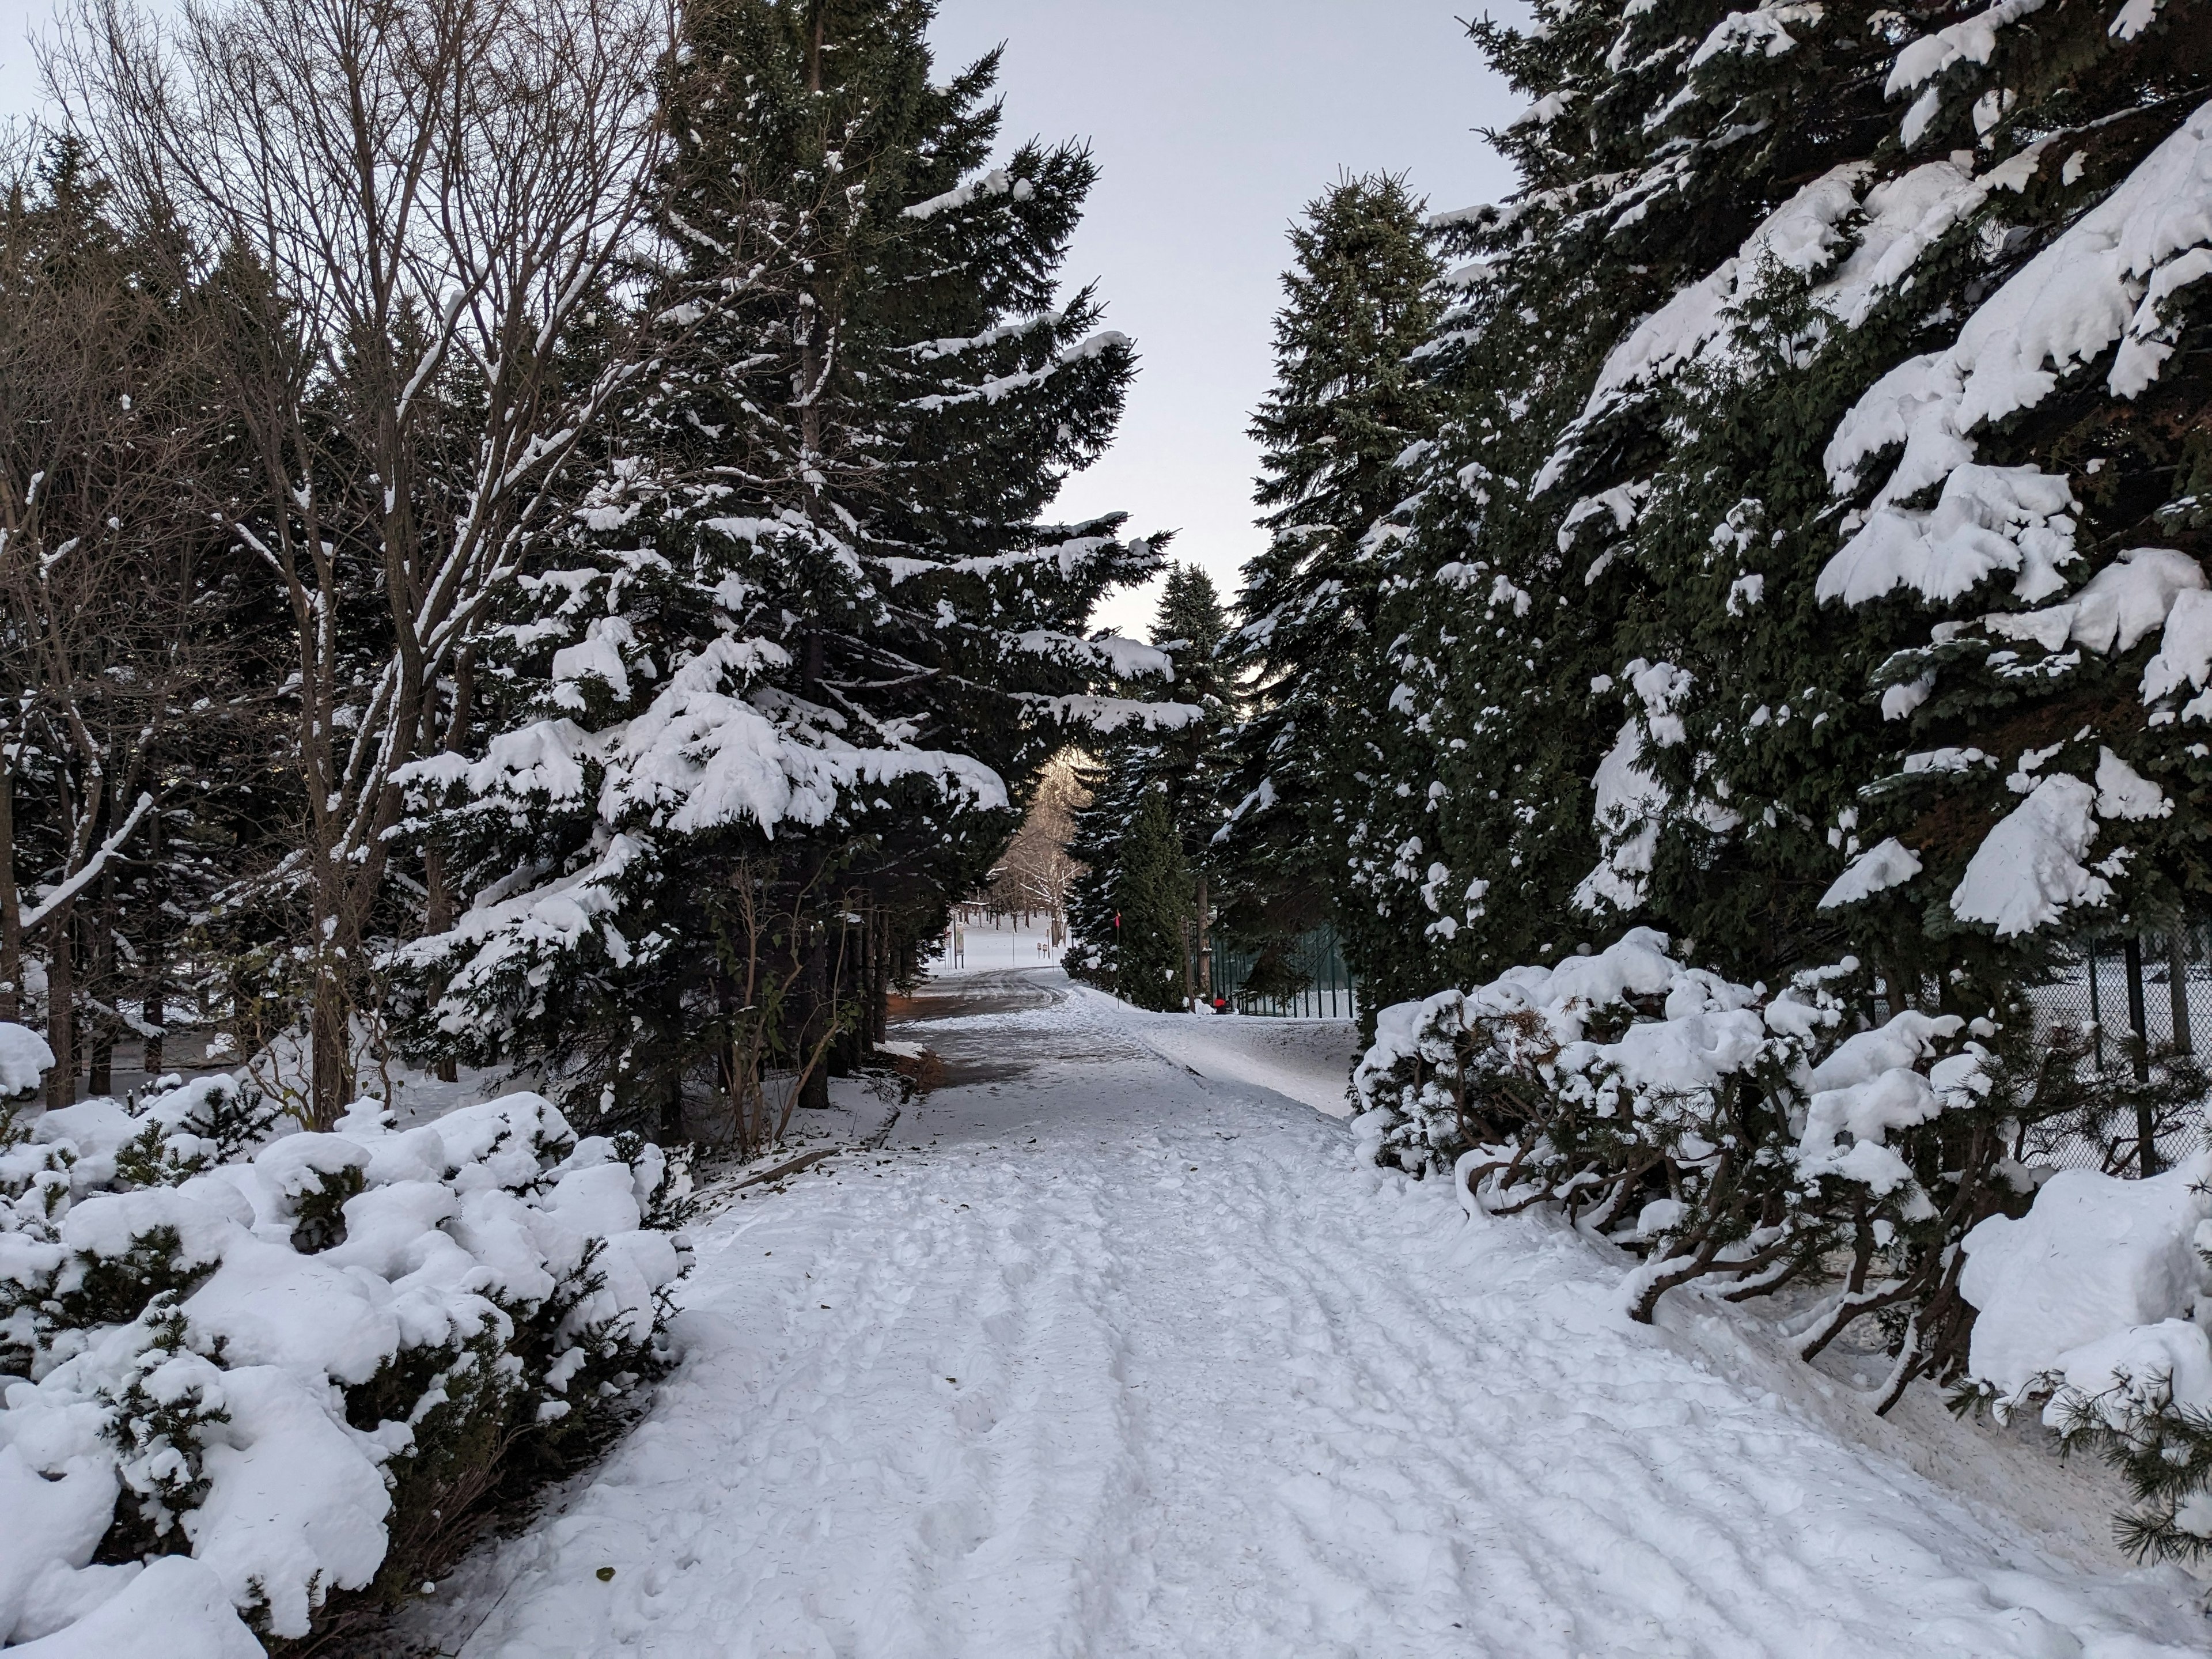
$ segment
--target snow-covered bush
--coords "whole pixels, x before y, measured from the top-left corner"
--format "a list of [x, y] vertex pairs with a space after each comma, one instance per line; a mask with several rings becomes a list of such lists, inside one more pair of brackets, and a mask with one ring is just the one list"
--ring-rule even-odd
[[1961, 1293], [1977, 1310], [1966, 1384], [1953, 1396], [1960, 1407], [1985, 1404], [2002, 1419], [2025, 1404], [2041, 1403], [2043, 1421], [2070, 1442], [2097, 1446], [2129, 1476], [2141, 1506], [2118, 1522], [2122, 1543], [2141, 1555], [2201, 1556], [2212, 1552], [2212, 1153], [2157, 1176], [2132, 1182], [2081, 1169], [2051, 1175], [2025, 1217], [1986, 1218], [1962, 1240]]
[[210, 1653], [258, 1652], [251, 1636], [295, 1639], [380, 1609], [466, 1535], [468, 1518], [509, 1469], [604, 1423], [664, 1356], [664, 1293], [682, 1270], [681, 1238], [669, 1229], [688, 1184], [654, 1147], [577, 1138], [548, 1102], [520, 1093], [400, 1130], [374, 1101], [359, 1103], [331, 1133], [276, 1133], [257, 1094], [226, 1078], [171, 1085], [134, 1110], [103, 1099], [52, 1112], [12, 1131], [0, 1168], [0, 1643], [88, 1632], [57, 1651], [98, 1652], [90, 1633], [131, 1607]]
[[[1959, 1295], [1960, 1240], [1984, 1219], [2023, 1209], [2034, 1182], [2018, 1158], [2029, 1130], [2060, 1119], [2109, 1114], [2108, 1086], [2083, 1077], [2069, 1038], [2033, 1038], [2028, 1023], [1900, 1009], [1878, 1025], [1845, 1013], [1862, 985], [1856, 963], [1801, 975], [1777, 994], [1680, 963], [1662, 935], [1637, 928], [1604, 952], [1510, 971], [1486, 985], [1385, 1009], [1353, 1081], [1362, 1109], [1354, 1128], [1375, 1160], [1418, 1174], [1449, 1167], [1464, 1206], [1499, 1213], [1556, 1202], [1582, 1228], [1641, 1255], [1626, 1290], [1630, 1311], [1647, 1320], [1666, 1291], [1698, 1278], [1725, 1275], [1730, 1298], [1751, 1297], [1796, 1279], [1834, 1281], [1799, 1341], [1809, 1358], [1863, 1316], [1879, 1318], [1894, 1361], [1884, 1408], [1916, 1375], [1957, 1376], [1973, 1313]], [[2203, 1079], [2191, 1070], [2152, 1086], [2197, 1088]]]

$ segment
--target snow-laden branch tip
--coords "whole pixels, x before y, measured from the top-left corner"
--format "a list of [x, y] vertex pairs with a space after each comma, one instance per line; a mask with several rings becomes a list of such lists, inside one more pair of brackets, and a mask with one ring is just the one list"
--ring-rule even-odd
[[1029, 201], [1035, 191], [1030, 180], [1013, 178], [1002, 167], [943, 194], [910, 205], [903, 210], [903, 216], [925, 222], [944, 212], [957, 210], [983, 198], [1009, 195], [1017, 202]]

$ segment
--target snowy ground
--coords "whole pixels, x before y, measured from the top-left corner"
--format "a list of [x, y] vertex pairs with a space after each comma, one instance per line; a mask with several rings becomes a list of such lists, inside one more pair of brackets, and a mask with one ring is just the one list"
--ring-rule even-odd
[[1773, 1352], [1758, 1316], [1684, 1302], [1650, 1330], [1616, 1311], [1620, 1261], [1537, 1219], [1464, 1222], [1447, 1191], [1356, 1165], [1342, 1125], [1237, 1074], [1268, 1064], [1285, 1081], [1326, 1073], [1324, 1034], [1137, 1015], [1045, 969], [992, 968], [970, 947], [969, 972], [944, 978], [900, 1035], [943, 1054], [954, 1084], [907, 1110], [880, 1153], [850, 1156], [704, 1225], [679, 1330], [689, 1357], [629, 1440], [528, 1532], [480, 1555], [420, 1607], [412, 1633], [480, 1659], [595, 1654], [836, 1659], [1486, 1655], [1510, 1659], [1673, 1656], [2133, 1659], [2204, 1651], [2201, 1589], [2179, 1571], [2130, 1571], [2105, 1541], [2095, 1472], [2059, 1469], [2039, 1444], [1953, 1423], [1928, 1400], [1883, 1424], [1843, 1389]]

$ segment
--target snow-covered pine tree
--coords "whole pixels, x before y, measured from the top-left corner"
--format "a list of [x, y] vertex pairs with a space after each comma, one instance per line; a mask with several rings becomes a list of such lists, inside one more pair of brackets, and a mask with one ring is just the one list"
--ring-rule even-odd
[[[1836, 428], [1849, 409], [1948, 347], [1983, 297], [2028, 263], [2101, 192], [2085, 165], [2051, 154], [2070, 131], [2122, 108], [2137, 111], [2099, 143], [2134, 153], [2179, 120], [2203, 75], [2187, 57], [2130, 42], [2126, 20], [2074, 15], [2015, 40], [1973, 119], [1961, 105], [1939, 134], [1913, 90], [1950, 36], [1915, 42], [1903, 19], [1881, 13], [1866, 20], [1888, 107], [1859, 125], [1861, 152], [1809, 179], [1754, 229], [1737, 253], [1641, 325], [1617, 348], [1562, 453], [1573, 471], [1610, 453], [1636, 465], [1583, 476], [1598, 557], [1638, 568], [1648, 600], [1622, 636], [1617, 676], [1631, 718], [1608, 767], [1619, 786], [1601, 886], [1697, 941], [1706, 961], [1747, 976], [1851, 951], [1878, 963], [1889, 995], [1917, 1002], [1929, 986], [1971, 1013], [2008, 1004], [2041, 954], [1949, 910], [1963, 861], [2002, 807], [1999, 775], [1965, 764], [1974, 812], [1958, 811], [1959, 757], [1978, 745], [1993, 758], [2048, 744], [2064, 714], [1991, 745], [1987, 722], [2010, 723], [2036, 696], [2013, 673], [1973, 691], [1954, 678], [1952, 720], [1911, 744], [1924, 758], [1901, 770], [1905, 732], [1891, 720], [1918, 706], [1928, 659], [1891, 653], [1923, 638], [1926, 604], [1960, 603], [1962, 618], [2057, 592], [2067, 503], [2021, 476], [1961, 475], [1968, 487], [1926, 503], [1899, 489], [1869, 531], [1856, 516], [1840, 526], [1854, 556], [1835, 560], [1844, 472]], [[1940, 892], [1906, 886], [1924, 839], [1940, 845], [1949, 872]], [[1923, 582], [1935, 545], [1954, 537], [1974, 546], [1946, 579]], [[2098, 743], [2079, 751], [2084, 777], [2104, 763]], [[1879, 702], [1866, 692], [1877, 669], [1894, 689]], [[1830, 885], [1846, 858], [1864, 857], [1850, 882]], [[1892, 422], [1861, 454], [1903, 435]], [[1869, 799], [1862, 787], [1887, 773], [1891, 781]]]
[[[1213, 860], [1222, 931], [1262, 952], [1335, 917], [1334, 890], [1350, 855], [1345, 836], [1376, 758], [1381, 702], [1370, 691], [1385, 671], [1374, 629], [1384, 564], [1366, 533], [1406, 493], [1401, 456], [1432, 431], [1430, 383], [1413, 358], [1436, 322], [1438, 264], [1422, 226], [1421, 207], [1396, 175], [1344, 178], [1313, 200], [1289, 234], [1295, 261], [1282, 280], [1287, 301], [1275, 319], [1275, 382], [1251, 426], [1264, 457], [1256, 496], [1269, 545], [1246, 566], [1235, 605], [1239, 624], [1223, 653], [1253, 705], [1232, 738], [1237, 803]], [[1340, 926], [1363, 969], [1366, 956], [1397, 954], [1395, 928], [1380, 939], [1358, 907]]]
[[473, 903], [447, 933], [410, 946], [402, 961], [426, 995], [416, 1042], [461, 1044], [477, 1059], [550, 1055], [571, 1097], [674, 1126], [684, 1083], [717, 1066], [726, 1093], [775, 1002], [766, 1060], [816, 1077], [840, 1023], [864, 1024], [1004, 845], [1036, 769], [1078, 729], [1181, 717], [1172, 709], [1091, 695], [1098, 683], [1165, 671], [1162, 653], [1081, 631], [1098, 596], [1156, 568], [1153, 545], [1121, 538], [1118, 516], [1071, 527], [1040, 519], [1064, 477], [1100, 453], [1117, 419], [1134, 358], [1088, 289], [1059, 301], [1055, 276], [1096, 169], [1080, 148], [1025, 146], [993, 169], [994, 54], [941, 86], [931, 84], [927, 6], [721, 0], [696, 8], [665, 94], [678, 149], [659, 204], [666, 261], [651, 299], [664, 341], [567, 544], [546, 547], [485, 649], [482, 747], [418, 768], [416, 776]]
[[[1498, 140], [1522, 169], [1523, 191], [1504, 206], [1447, 216], [1441, 227], [1472, 259], [1431, 351], [1449, 410], [1434, 447], [1419, 458], [1406, 581], [1389, 611], [1401, 720], [1429, 745], [1423, 767], [1377, 792], [1361, 872], [1379, 903], [1419, 919], [1457, 977], [1473, 978], [1516, 961], [1549, 961], [1648, 903], [1653, 787], [1625, 745], [1621, 692], [1638, 684], [1680, 702], [1689, 691], [1661, 652], [1641, 647], [1654, 602], [1649, 573], [1636, 563], [1634, 531], [1686, 431], [1662, 395], [1674, 368], [1717, 330], [1730, 295], [1711, 281], [1735, 269], [1744, 239], [1812, 178], [1855, 158], [1879, 139], [1881, 40], [1867, 33], [1869, 8], [1781, 6], [1737, 15], [1715, 4], [1542, 7], [1534, 31], [1485, 24], [1475, 32], [1492, 58], [1535, 101]], [[1691, 795], [1680, 811], [1706, 827], [1726, 817]]]
[[1837, 904], [1914, 913], [1954, 955], [1984, 946], [2032, 963], [2057, 934], [2141, 928], [2201, 903], [2212, 878], [2204, 793], [2212, 771], [2199, 723], [2212, 718], [2212, 605], [2203, 558], [2212, 549], [2212, 453], [2203, 422], [2212, 384], [2212, 8], [2187, 4], [2090, 6], [2033, 20], [1991, 13], [1986, 38], [1940, 29], [1902, 46], [1889, 82], [1905, 110], [1899, 143], [1917, 157], [1954, 143], [1975, 160], [1977, 269], [1947, 309], [1839, 420], [1824, 453], [1842, 542], [1817, 581], [1832, 610], [1908, 618], [1921, 640], [1881, 671], [1883, 709], [1899, 721], [1887, 777], [1871, 778], [1863, 851], [1836, 885]]

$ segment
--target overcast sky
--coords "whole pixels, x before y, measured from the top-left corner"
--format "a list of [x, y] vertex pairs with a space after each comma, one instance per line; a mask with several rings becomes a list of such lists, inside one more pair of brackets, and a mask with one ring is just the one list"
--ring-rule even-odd
[[[1510, 186], [1507, 168], [1472, 130], [1510, 120], [1516, 100], [1487, 70], [1454, 15], [1471, 15], [1470, 0], [945, 0], [934, 33], [943, 73], [1002, 41], [1006, 140], [1086, 138], [1103, 173], [1067, 268], [1072, 281], [1100, 280], [1109, 325], [1135, 337], [1143, 363], [1115, 449], [1070, 486], [1061, 505], [1069, 516], [1125, 507], [1137, 529], [1178, 528], [1175, 555], [1202, 562], [1229, 595], [1258, 541], [1249, 499], [1257, 459], [1243, 427], [1270, 380], [1269, 333], [1290, 220], [1340, 171], [1399, 170], [1440, 210], [1497, 198]], [[37, 94], [25, 37], [52, 16], [55, 0], [0, 0], [0, 113], [27, 111]], [[1099, 620], [1140, 634], [1151, 619], [1150, 594], [1111, 599]]]

